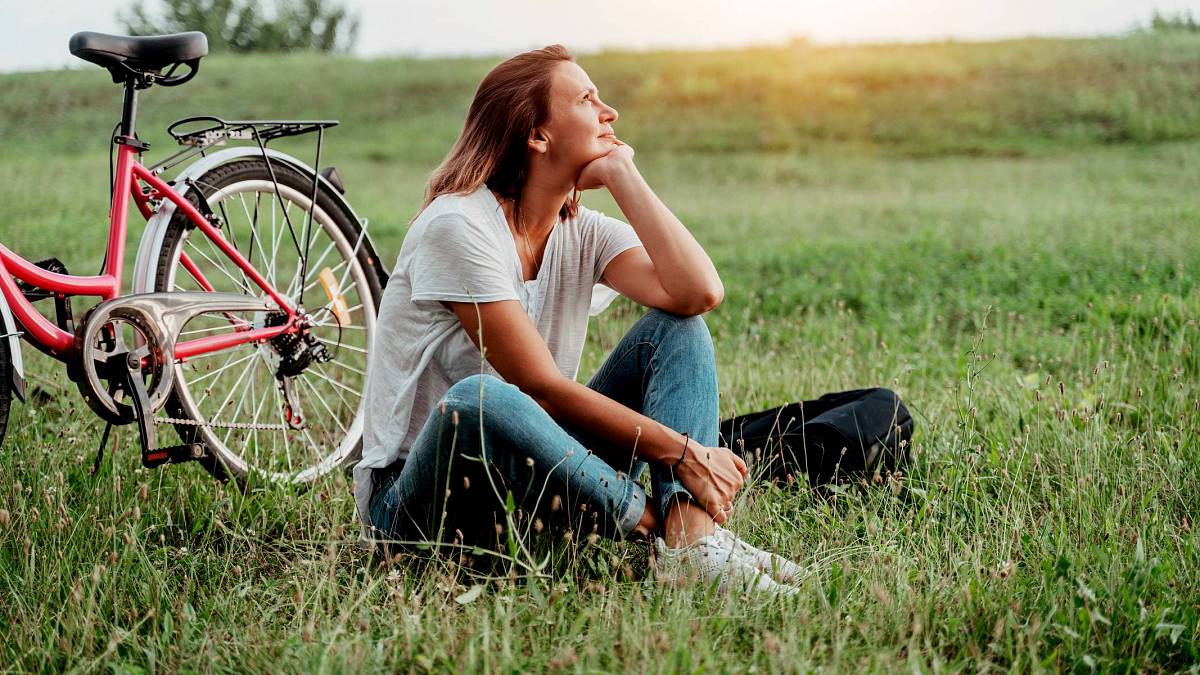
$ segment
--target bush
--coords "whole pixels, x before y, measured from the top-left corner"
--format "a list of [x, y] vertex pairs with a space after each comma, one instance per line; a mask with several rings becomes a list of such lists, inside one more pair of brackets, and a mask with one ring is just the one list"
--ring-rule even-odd
[[359, 19], [335, 0], [275, 0], [267, 10], [256, 0], [162, 0], [161, 12], [149, 12], [140, 0], [127, 15], [118, 11], [118, 19], [131, 35], [149, 35], [198, 30], [207, 34], [211, 46], [223, 51], [240, 52], [275, 52], [301, 50], [329, 52], [350, 50], [356, 38]]

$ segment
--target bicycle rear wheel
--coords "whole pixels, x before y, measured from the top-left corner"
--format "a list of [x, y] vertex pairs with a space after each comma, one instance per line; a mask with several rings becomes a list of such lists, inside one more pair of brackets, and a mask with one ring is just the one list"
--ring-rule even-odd
[[[10, 412], [13, 392], [11, 387], [13, 374], [13, 367], [8, 338], [0, 337], [0, 447], [3, 447], [7, 423]], [[4, 325], [0, 323], [0, 330]]]
[[[311, 320], [310, 341], [299, 333], [204, 354], [175, 365], [175, 387], [166, 409], [184, 442], [204, 442], [210, 454], [204, 464], [213, 474], [245, 480], [254, 473], [273, 480], [306, 483], [350, 461], [361, 448], [363, 405], [362, 395], [383, 279], [378, 262], [372, 258], [359, 222], [321, 188], [309, 219], [312, 179], [283, 164], [255, 158], [218, 166], [196, 180], [214, 215], [220, 219], [222, 233], [280, 294], [294, 304], [302, 301]], [[171, 219], [158, 256], [155, 291], [218, 291], [268, 297], [180, 211]], [[278, 326], [287, 319], [282, 313], [204, 314], [190, 321], [181, 331], [180, 342], [234, 331], [236, 327]], [[311, 358], [315, 349], [324, 349], [330, 359]], [[191, 259], [192, 271], [181, 262], [183, 252]], [[307, 264], [301, 263], [307, 240]]]

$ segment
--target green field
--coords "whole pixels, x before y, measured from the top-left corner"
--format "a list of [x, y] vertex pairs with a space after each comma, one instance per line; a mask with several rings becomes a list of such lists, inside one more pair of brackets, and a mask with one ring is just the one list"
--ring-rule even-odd
[[[26, 347], [27, 370], [45, 402], [15, 406], [0, 464], [0, 659], [11, 670], [150, 671], [385, 670], [780, 671], [1185, 671], [1200, 668], [1200, 284], [1200, 35], [1141, 35], [1117, 39], [823, 48], [813, 46], [696, 53], [588, 55], [578, 60], [621, 116], [614, 128], [635, 148], [641, 172], [710, 253], [725, 283], [725, 302], [705, 316], [716, 342], [723, 417], [843, 389], [882, 384], [900, 392], [916, 418], [915, 460], [904, 480], [819, 502], [805, 490], [752, 482], [742, 493], [730, 527], [752, 543], [787, 554], [812, 567], [800, 598], [775, 605], [658, 587], [648, 579], [644, 545], [534, 541], [551, 559], [539, 577], [497, 566], [489, 576], [448, 562], [376, 568], [357, 547], [349, 484], [337, 475], [304, 492], [257, 484], [246, 494], [211, 480], [197, 465], [142, 470], [129, 426], [95, 478], [89, 472], [101, 429], [57, 364]], [[235, 118], [337, 118], [322, 164], [336, 164], [387, 265], [393, 262], [428, 175], [453, 143], [478, 80], [496, 61], [217, 56], [208, 58], [194, 83], [144, 93], [139, 120], [153, 159], [172, 151], [163, 129], [170, 120], [200, 112]], [[121, 111], [119, 91], [98, 68], [0, 76], [0, 240], [32, 260], [56, 254], [77, 274], [98, 270], [106, 227], [108, 133]], [[585, 380], [643, 309], [621, 298], [592, 325], [579, 379]], [[620, 215], [607, 193], [588, 192], [584, 203]], [[280, 145], [310, 158], [310, 144]], [[129, 270], [141, 228], [132, 227]]]

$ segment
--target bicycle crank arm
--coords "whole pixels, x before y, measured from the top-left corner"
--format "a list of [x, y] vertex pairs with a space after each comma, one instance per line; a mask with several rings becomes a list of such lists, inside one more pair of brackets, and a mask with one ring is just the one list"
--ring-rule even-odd
[[124, 377], [124, 388], [129, 394], [136, 417], [142, 449], [142, 465], [147, 468], [153, 468], [169, 462], [176, 463], [201, 459], [206, 451], [202, 443], [191, 443], [160, 448], [156, 447], [156, 434], [140, 364], [149, 348], [145, 346], [135, 350], [113, 354], [108, 361], [108, 365], [113, 368], [120, 368]]

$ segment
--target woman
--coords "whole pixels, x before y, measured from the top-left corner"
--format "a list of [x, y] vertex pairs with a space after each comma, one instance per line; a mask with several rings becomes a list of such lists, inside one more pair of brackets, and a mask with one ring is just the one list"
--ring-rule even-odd
[[[557, 45], [517, 55], [494, 68], [479, 85], [460, 138], [429, 182], [424, 206], [411, 224], [383, 296], [365, 396], [367, 401], [363, 459], [355, 468], [357, 511], [383, 556], [402, 542], [468, 540], [502, 530], [506, 490], [523, 512], [539, 519], [567, 515], [569, 526], [615, 538], [655, 536], [661, 578], [698, 577], [723, 589], [746, 587], [778, 593], [797, 590], [785, 583], [800, 571], [795, 564], [747, 545], [722, 527], [747, 473], [745, 462], [728, 449], [718, 448], [718, 394], [712, 341], [701, 314], [720, 303], [724, 290], [715, 268], [700, 245], [643, 180], [633, 162], [634, 150], [613, 134], [617, 111], [601, 101], [595, 86], [567, 49]], [[586, 386], [575, 381], [589, 316], [610, 302], [616, 291], [651, 309], [628, 332]], [[579, 205], [579, 190], [608, 188], [630, 224]], [[652, 500], [637, 480], [649, 466]]]

